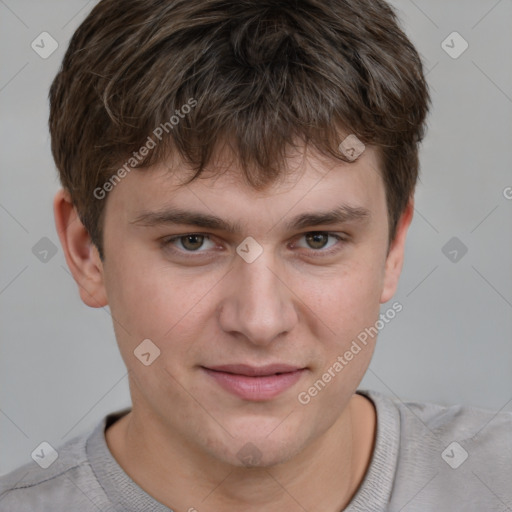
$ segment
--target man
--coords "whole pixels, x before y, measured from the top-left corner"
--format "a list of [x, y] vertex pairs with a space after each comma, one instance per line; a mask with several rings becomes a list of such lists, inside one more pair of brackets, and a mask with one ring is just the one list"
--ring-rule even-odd
[[[109, 415], [91, 431], [58, 448], [59, 458], [46, 469], [27, 465], [1, 479], [1, 510], [96, 510], [201, 512], [262, 511], [504, 510], [510, 495], [512, 442], [510, 436], [511, 414], [419, 403], [403, 404], [377, 392], [357, 390], [371, 360], [379, 327], [399, 314], [403, 306], [396, 301], [381, 311], [395, 293], [403, 262], [406, 234], [412, 220], [418, 156], [430, 99], [419, 55], [399, 27], [392, 9], [384, 1], [314, 0], [283, 3], [248, 0], [239, 2], [205, 1], [101, 0], [75, 33], [50, 92], [52, 149], [63, 187], [53, 200], [56, 225], [66, 258], [84, 303], [92, 307], [109, 306], [120, 351], [128, 370], [133, 407]], [[471, 485], [477, 475], [495, 491]]]

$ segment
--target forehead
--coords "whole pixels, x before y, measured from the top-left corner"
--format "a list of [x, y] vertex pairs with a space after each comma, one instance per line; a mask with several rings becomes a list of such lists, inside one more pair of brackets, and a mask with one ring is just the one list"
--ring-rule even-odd
[[216, 159], [215, 165], [208, 166], [201, 175], [189, 184], [183, 185], [184, 179], [191, 176], [191, 168], [178, 161], [160, 163], [150, 168], [132, 170], [110, 193], [106, 208], [121, 221], [130, 224], [148, 213], [167, 212], [170, 208], [185, 209], [206, 213], [234, 221], [241, 227], [257, 220], [260, 225], [266, 218], [269, 225], [302, 212], [333, 210], [341, 205], [357, 210], [379, 210], [384, 204], [385, 192], [376, 151], [373, 147], [368, 146], [355, 162], [340, 162], [310, 153], [298, 154], [288, 159], [285, 173], [277, 180], [262, 190], [255, 190], [242, 177], [240, 168], [234, 159]]

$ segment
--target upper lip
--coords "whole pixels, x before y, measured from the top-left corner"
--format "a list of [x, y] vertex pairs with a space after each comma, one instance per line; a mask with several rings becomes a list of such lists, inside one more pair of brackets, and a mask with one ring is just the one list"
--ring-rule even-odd
[[211, 370], [249, 376], [264, 376], [273, 375], [277, 373], [285, 373], [292, 372], [303, 369], [303, 367], [296, 366], [285, 364], [276, 363], [258, 367], [242, 364], [233, 364], [216, 366], [204, 367]]

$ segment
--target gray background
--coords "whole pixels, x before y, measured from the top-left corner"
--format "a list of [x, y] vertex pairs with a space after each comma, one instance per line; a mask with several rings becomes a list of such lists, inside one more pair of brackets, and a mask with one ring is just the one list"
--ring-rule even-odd
[[[459, 403], [499, 410], [512, 410], [512, 202], [503, 192], [512, 186], [512, 31], [512, 4], [510, 0], [435, 1], [394, 1], [405, 29], [424, 59], [433, 96], [433, 110], [429, 119], [429, 131], [421, 152], [422, 170], [416, 196], [416, 211], [407, 242], [406, 260], [398, 292], [382, 311], [398, 299], [404, 310], [381, 331], [372, 364], [360, 387], [377, 389], [402, 400], [430, 401], [445, 404]], [[47, 93], [72, 34], [96, 2], [74, 0], [65, 2], [0, 0], [0, 33], [2, 52], [0, 85], [1, 139], [0, 235], [1, 239], [0, 311], [1, 339], [0, 378], [0, 474], [31, 460], [30, 454], [43, 439], [55, 447], [95, 425], [104, 414], [130, 405], [126, 370], [117, 348], [108, 309], [91, 309], [80, 301], [77, 286], [67, 268], [54, 225], [52, 201], [59, 184], [49, 147]], [[30, 46], [43, 30], [49, 32], [60, 46], [47, 60], [39, 57]], [[455, 60], [445, 52], [440, 43], [455, 30], [469, 43], [469, 48]], [[57, 253], [44, 264], [31, 251], [41, 237], [48, 237], [57, 247]], [[456, 263], [442, 253], [442, 247], [455, 236], [469, 249]]]

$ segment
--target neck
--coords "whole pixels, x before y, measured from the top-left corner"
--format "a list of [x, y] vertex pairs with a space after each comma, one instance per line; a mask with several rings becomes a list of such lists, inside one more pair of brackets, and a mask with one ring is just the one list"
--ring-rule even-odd
[[171, 434], [154, 418], [140, 417], [135, 410], [114, 423], [106, 432], [107, 444], [113, 456], [130, 478], [155, 499], [171, 509], [204, 512], [212, 512], [220, 510], [227, 512], [243, 510], [249, 512], [264, 510], [269, 512], [282, 511], [338, 512], [346, 507], [362, 482], [371, 458], [375, 431], [375, 413], [372, 402], [359, 395], [353, 395], [348, 405], [335, 423], [299, 453], [284, 462], [270, 466], [249, 468], [230, 465], [212, 457], [183, 439]]

